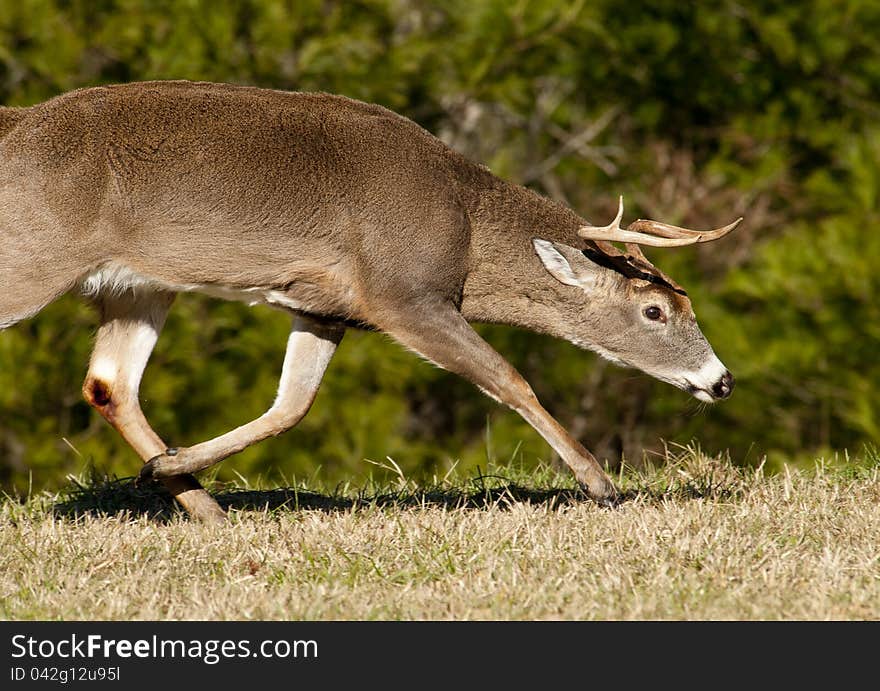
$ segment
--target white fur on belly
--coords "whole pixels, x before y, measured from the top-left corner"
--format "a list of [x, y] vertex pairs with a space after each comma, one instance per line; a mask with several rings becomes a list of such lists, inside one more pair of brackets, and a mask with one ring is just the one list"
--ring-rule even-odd
[[159, 280], [139, 274], [123, 264], [110, 262], [103, 265], [80, 280], [80, 288], [83, 294], [91, 296], [122, 294], [128, 291], [147, 290], [163, 290], [173, 292], [199, 292], [223, 299], [240, 301], [250, 305], [265, 304], [291, 310], [303, 310], [306, 306], [281, 292], [270, 287], [258, 286], [244, 288], [225, 286], [221, 284], [196, 284], [174, 283]]

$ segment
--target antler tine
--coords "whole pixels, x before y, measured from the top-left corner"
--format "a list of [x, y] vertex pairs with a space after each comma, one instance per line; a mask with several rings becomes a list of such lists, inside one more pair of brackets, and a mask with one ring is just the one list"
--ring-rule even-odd
[[651, 234], [667, 238], [675, 238], [679, 239], [692, 238], [694, 242], [707, 242], [721, 238], [736, 228], [743, 219], [741, 217], [727, 225], [710, 231], [698, 231], [666, 224], [651, 220], [643, 219], [636, 220], [628, 226], [628, 230], [636, 232], [647, 232]]
[[619, 224], [623, 214], [623, 199], [622, 195], [619, 199], [619, 207], [615, 219], [609, 224], [605, 226], [594, 226], [590, 225], [581, 227], [577, 232], [581, 237], [591, 240], [630, 243], [660, 247], [668, 247], [688, 245], [700, 241], [700, 236], [670, 237], [657, 232], [657, 236], [620, 228]]
[[578, 231], [581, 236], [590, 239], [600, 240], [609, 239], [606, 236], [622, 230], [619, 225], [623, 215], [623, 196], [619, 196], [619, 204], [617, 213], [613, 221], [605, 226], [594, 226], [590, 225], [582, 227]]
[[613, 221], [609, 225], [604, 227], [604, 229], [612, 230], [620, 230], [619, 224], [622, 219], [623, 214], [624, 210], [623, 197], [621, 194], [619, 197], [619, 204], [617, 213]]

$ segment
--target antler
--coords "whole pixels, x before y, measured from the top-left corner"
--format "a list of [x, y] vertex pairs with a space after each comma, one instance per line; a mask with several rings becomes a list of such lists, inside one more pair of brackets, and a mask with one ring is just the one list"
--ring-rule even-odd
[[619, 200], [619, 207], [615, 219], [608, 225], [599, 227], [590, 225], [581, 227], [577, 232], [582, 238], [598, 241], [612, 241], [660, 247], [682, 246], [719, 239], [733, 230], [742, 221], [742, 217], [727, 226], [708, 231], [698, 231], [670, 225], [651, 220], [637, 219], [624, 230], [619, 224], [623, 214], [623, 196]]

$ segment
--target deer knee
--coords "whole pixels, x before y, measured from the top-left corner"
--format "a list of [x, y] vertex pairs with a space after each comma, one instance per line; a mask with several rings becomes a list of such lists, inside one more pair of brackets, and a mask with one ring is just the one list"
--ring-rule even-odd
[[277, 436], [297, 425], [305, 416], [311, 406], [311, 401], [307, 404], [302, 403], [288, 407], [274, 407], [268, 411], [263, 417], [263, 421], [267, 428], [270, 436]]
[[119, 380], [117, 363], [112, 359], [98, 354], [93, 354], [82, 388], [83, 397], [92, 407], [100, 411], [109, 410], [117, 404], [119, 396], [117, 381]]
[[116, 405], [111, 384], [97, 377], [91, 375], [86, 377], [82, 387], [82, 393], [84, 398], [89, 405], [99, 411], [105, 418], [110, 419], [115, 415]]
[[539, 403], [537, 398], [530, 385], [520, 376], [516, 375], [503, 378], [499, 381], [495, 382], [496, 392], [485, 391], [491, 396], [503, 404], [515, 409], [526, 407]]
[[93, 407], [97, 409], [105, 408], [113, 403], [113, 399], [112, 390], [110, 384], [96, 377], [88, 376], [85, 380], [82, 387], [83, 398]]
[[94, 375], [88, 375], [85, 380], [82, 387], [83, 396], [87, 403], [98, 411], [109, 421], [119, 418], [130, 398], [127, 391], [118, 385]]

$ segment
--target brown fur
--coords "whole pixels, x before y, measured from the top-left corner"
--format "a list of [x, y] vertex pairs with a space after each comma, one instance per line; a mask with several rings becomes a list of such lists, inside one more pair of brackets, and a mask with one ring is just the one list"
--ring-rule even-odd
[[[484, 167], [465, 159], [413, 122], [379, 106], [323, 93], [293, 93], [210, 83], [146, 82], [78, 90], [26, 109], [0, 109], [0, 297], [0, 328], [26, 317], [100, 268], [122, 266], [150, 283], [120, 288], [144, 294], [143, 315], [170, 303], [164, 289], [270, 290], [311, 320], [308, 333], [323, 333], [316, 324], [364, 324], [387, 332], [402, 343], [468, 379], [525, 416], [560, 453], [593, 497], [606, 501], [615, 493], [593, 458], [544, 412], [520, 376], [468, 327], [465, 320], [505, 323], [560, 337], [585, 341], [610, 330], [604, 295], [625, 313], [641, 286], [607, 269], [599, 282], [604, 288], [590, 299], [549, 275], [531, 244], [534, 237], [561, 243], [566, 252], [599, 247], [576, 234], [585, 221], [566, 207], [496, 177]], [[99, 409], [122, 404], [138, 427], [142, 457], [160, 443], [135, 404], [139, 372], [125, 374], [133, 383], [122, 402], [105, 400], [109, 386], [90, 370], [87, 394]], [[161, 478], [202, 468], [223, 456], [200, 445], [150, 459], [146, 472]], [[103, 359], [124, 370], [129, 355], [145, 358], [132, 335]], [[245, 427], [227, 449], [237, 449], [282, 427]], [[287, 382], [310, 401], [318, 382]], [[318, 351], [324, 359], [341, 336], [331, 331]], [[107, 330], [124, 334], [124, 323], [121, 314], [104, 323]], [[690, 303], [675, 296], [676, 309], [691, 319]], [[143, 317], [139, 323], [157, 331], [164, 320]], [[115, 423], [126, 439], [135, 423]], [[105, 305], [119, 285], [97, 298]], [[620, 341], [620, 333], [609, 333], [608, 343]], [[96, 354], [92, 369], [102, 369]], [[647, 263], [642, 268], [663, 276]]]

